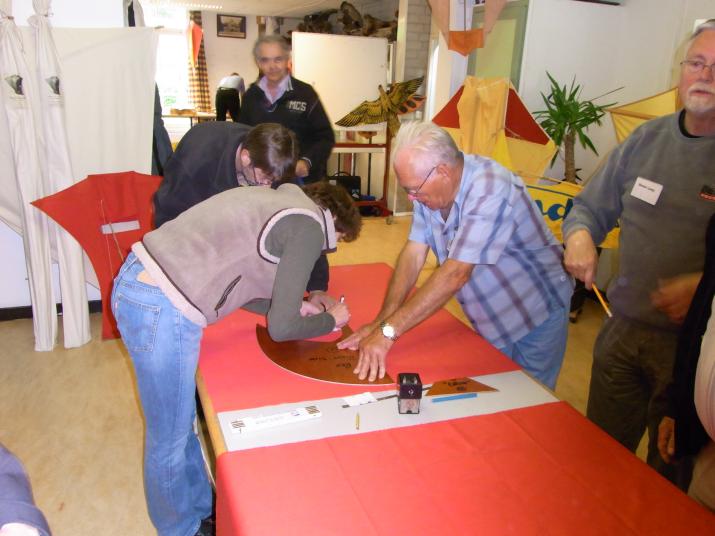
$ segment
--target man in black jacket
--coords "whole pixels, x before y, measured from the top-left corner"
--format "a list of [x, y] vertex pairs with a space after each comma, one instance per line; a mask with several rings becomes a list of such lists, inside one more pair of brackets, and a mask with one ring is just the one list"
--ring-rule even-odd
[[[157, 228], [198, 203], [226, 190], [240, 186], [277, 185], [285, 181], [294, 182], [298, 145], [294, 134], [283, 126], [272, 123], [265, 123], [252, 128], [239, 123], [225, 122], [206, 122], [196, 125], [187, 132], [166, 164], [164, 177], [154, 197], [154, 223]], [[328, 309], [336, 302], [325, 293], [328, 286], [329, 270], [326, 256], [322, 255], [316, 263], [307, 288], [311, 295], [310, 301], [320, 308]]]
[[291, 76], [289, 71], [290, 53], [290, 46], [284, 38], [278, 35], [264, 35], [256, 41], [253, 51], [255, 60], [262, 76], [257, 82], [253, 83], [245, 94], [240, 112], [241, 122], [251, 126], [266, 122], [278, 123], [292, 130], [297, 136], [300, 147], [300, 153], [295, 174], [309, 184], [325, 177], [327, 168], [327, 160], [335, 143], [335, 139], [333, 129], [317, 94], [311, 86]]
[[253, 128], [238, 123], [216, 122], [205, 122], [197, 125], [186, 133], [165, 166], [164, 178], [154, 197], [154, 221], [157, 228], [194, 205], [216, 194], [237, 186], [267, 185], [275, 181], [288, 180], [294, 177], [293, 164], [297, 156], [297, 142], [291, 132], [277, 124], [266, 124]]

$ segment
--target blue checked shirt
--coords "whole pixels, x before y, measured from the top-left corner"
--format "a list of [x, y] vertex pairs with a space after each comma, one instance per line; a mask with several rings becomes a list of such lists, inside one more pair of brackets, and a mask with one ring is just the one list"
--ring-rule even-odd
[[429, 245], [442, 265], [448, 258], [475, 265], [471, 278], [457, 293], [457, 299], [475, 330], [497, 348], [502, 348], [519, 340], [547, 319], [552, 312], [569, 305], [574, 283], [563, 267], [563, 248], [546, 226], [543, 217], [520, 178], [492, 160], [474, 155], [465, 155], [460, 187], [447, 220], [443, 219], [439, 210], [432, 211], [415, 200], [413, 221], [409, 240]]

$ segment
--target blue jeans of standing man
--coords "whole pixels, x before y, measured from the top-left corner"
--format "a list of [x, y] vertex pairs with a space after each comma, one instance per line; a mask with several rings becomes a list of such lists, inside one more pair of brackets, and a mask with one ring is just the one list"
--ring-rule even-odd
[[144, 462], [144, 478], [146, 499], [151, 520], [161, 536], [193, 536], [199, 528], [202, 519], [212, 515], [212, 490], [207, 476], [199, 442], [193, 428], [196, 411], [195, 394], [195, 376], [198, 360], [202, 328], [188, 320], [175, 308], [158, 287], [141, 282], [136, 278], [143, 270], [142, 264], [132, 252], [127, 259], [115, 280], [112, 295], [112, 308], [123, 340], [133, 363], [146, 424]]

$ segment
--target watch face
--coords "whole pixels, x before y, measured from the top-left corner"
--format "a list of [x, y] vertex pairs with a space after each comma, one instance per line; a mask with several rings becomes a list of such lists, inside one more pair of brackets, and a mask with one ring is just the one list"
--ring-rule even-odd
[[393, 326], [389, 325], [384, 325], [382, 329], [383, 335], [389, 338], [393, 338], [395, 335], [395, 330]]

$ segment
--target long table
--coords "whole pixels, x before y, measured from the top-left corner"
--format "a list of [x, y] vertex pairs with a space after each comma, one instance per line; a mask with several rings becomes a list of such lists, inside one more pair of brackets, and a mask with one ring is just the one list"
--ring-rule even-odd
[[[437, 421], [374, 429], [365, 417], [359, 430], [332, 433], [318, 439], [298, 441], [287, 432], [271, 446], [228, 451], [217, 418], [218, 413], [277, 407], [311, 401], [329, 401], [368, 390], [385, 391], [386, 386], [346, 386], [308, 379], [283, 370], [263, 355], [255, 339], [255, 325], [263, 319], [241, 310], [205, 331], [198, 375], [199, 390], [217, 457], [217, 525], [219, 536], [258, 535], [390, 535], [402, 532], [413, 534], [661, 534], [676, 528], [681, 534], [707, 534], [715, 531], [715, 518], [567, 405], [554, 399], [545, 389], [540, 402], [517, 404], [510, 409], [489, 409], [490, 395], [510, 399], [539, 387], [525, 384], [516, 366], [444, 309], [401, 338], [389, 356], [387, 370], [394, 379], [399, 372], [418, 372], [424, 383], [465, 376], [507, 380], [500, 394], [482, 393], [470, 402], [479, 414]], [[387, 265], [377, 264], [331, 268], [331, 292], [346, 295], [355, 328], [372, 318], [377, 311], [391, 272]], [[430, 412], [429, 400], [422, 400], [425, 416]], [[353, 414], [345, 409], [348, 422]], [[310, 428], [326, 424], [314, 422]]]
[[189, 119], [190, 123], [190, 128], [194, 126], [194, 120], [198, 123], [206, 121], [216, 121], [216, 114], [212, 112], [202, 112], [194, 111], [190, 113], [183, 113], [171, 112], [166, 114], [162, 114], [162, 118], [168, 118]]

